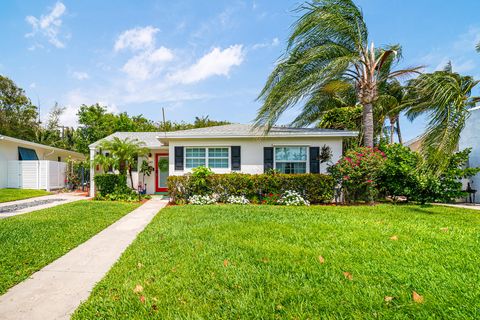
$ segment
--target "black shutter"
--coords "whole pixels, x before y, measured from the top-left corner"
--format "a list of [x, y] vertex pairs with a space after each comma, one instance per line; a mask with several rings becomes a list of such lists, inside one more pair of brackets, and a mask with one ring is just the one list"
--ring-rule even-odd
[[310, 168], [310, 173], [320, 173], [319, 154], [319, 147], [311, 147], [309, 148]]
[[231, 146], [231, 167], [232, 171], [240, 171], [241, 169], [241, 147], [239, 146]]
[[184, 168], [184, 147], [179, 146], [175, 146], [174, 149], [174, 158], [175, 170], [183, 170]]
[[274, 163], [274, 152], [273, 147], [264, 147], [264, 172], [266, 172], [270, 169], [273, 169]]

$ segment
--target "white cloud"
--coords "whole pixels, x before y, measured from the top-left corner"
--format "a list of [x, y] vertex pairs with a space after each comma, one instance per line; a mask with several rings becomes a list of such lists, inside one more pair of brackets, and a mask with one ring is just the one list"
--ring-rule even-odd
[[155, 34], [160, 30], [151, 26], [148, 26], [143, 28], [135, 28], [124, 31], [117, 39], [114, 46], [114, 50], [117, 51], [125, 49], [137, 50], [154, 48], [155, 44]]
[[89, 74], [86, 72], [76, 71], [72, 73], [72, 77], [78, 80], [85, 80], [90, 78]]
[[35, 89], [36, 88], [36, 84], [37, 83], [33, 82], [28, 86], [32, 89]]
[[[46, 38], [52, 45], [58, 48], [64, 48], [65, 46], [64, 42], [60, 38], [60, 33], [62, 24], [62, 20], [61, 18], [64, 14], [66, 10], [66, 6], [61, 2], [57, 2], [50, 12], [46, 15], [42, 15], [39, 19], [33, 16], [27, 16], [26, 20], [32, 27], [32, 32], [25, 35], [27, 37], [34, 37], [39, 34]], [[41, 45], [36, 45], [28, 49], [32, 50], [36, 47], [41, 47]]]
[[253, 45], [252, 48], [253, 50], [270, 47], [275, 47], [279, 45], [280, 43], [279, 39], [276, 37], [269, 42], [258, 43]]
[[163, 47], [153, 50], [149, 50], [136, 55], [127, 61], [125, 65], [123, 66], [122, 71], [128, 74], [131, 78], [139, 80], [145, 80], [150, 78], [157, 73], [164, 67], [165, 63], [171, 61], [174, 57], [173, 53], [170, 49]]
[[196, 63], [185, 69], [177, 71], [170, 76], [170, 79], [178, 83], [188, 84], [200, 81], [212, 76], [221, 75], [228, 76], [232, 67], [240, 65], [243, 61], [244, 58], [243, 45], [233, 45], [223, 50], [218, 47], [214, 48], [208, 53], [199, 59]]
[[480, 29], [472, 27], [462, 34], [461, 34], [453, 41], [439, 48], [435, 48], [423, 56], [419, 58], [420, 62], [426, 65], [427, 72], [442, 70], [448, 62], [452, 63], [453, 72], [466, 73], [473, 73], [477, 68], [478, 54], [475, 50], [475, 46], [480, 40]]

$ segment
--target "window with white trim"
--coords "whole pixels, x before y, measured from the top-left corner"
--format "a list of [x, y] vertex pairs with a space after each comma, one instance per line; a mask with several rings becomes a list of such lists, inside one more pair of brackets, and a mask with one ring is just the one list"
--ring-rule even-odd
[[297, 146], [286, 146], [284, 147], [275, 147], [275, 169], [283, 173], [291, 174], [298, 173], [307, 173], [307, 147]]
[[185, 158], [185, 168], [190, 169], [195, 168], [201, 166], [205, 166], [211, 168], [220, 168], [229, 169], [229, 147], [186, 147]]

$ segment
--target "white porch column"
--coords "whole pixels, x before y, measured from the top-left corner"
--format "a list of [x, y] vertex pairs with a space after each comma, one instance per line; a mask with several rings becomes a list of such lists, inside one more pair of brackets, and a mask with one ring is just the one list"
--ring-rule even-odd
[[95, 185], [94, 181], [95, 169], [94, 160], [96, 148], [91, 148], [90, 151], [90, 197], [94, 197], [95, 195]]

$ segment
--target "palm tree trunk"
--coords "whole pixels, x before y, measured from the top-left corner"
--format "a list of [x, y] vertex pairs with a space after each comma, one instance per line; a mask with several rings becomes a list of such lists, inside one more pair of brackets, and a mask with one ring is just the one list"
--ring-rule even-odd
[[373, 147], [374, 145], [374, 130], [373, 109], [373, 105], [371, 102], [367, 102], [369, 103], [364, 104], [363, 111], [363, 116], [364, 138], [364, 146], [369, 147]]
[[129, 168], [129, 175], [131, 183], [131, 188], [134, 189], [133, 179], [132, 172], [131, 168]]
[[395, 118], [393, 117], [391, 117], [389, 118], [390, 122], [390, 144], [393, 144], [394, 142], [395, 123]]
[[400, 144], [403, 145], [403, 141], [400, 128], [400, 124], [399, 120], [400, 116], [398, 116], [396, 121], [397, 123], [397, 131], [398, 139]]

